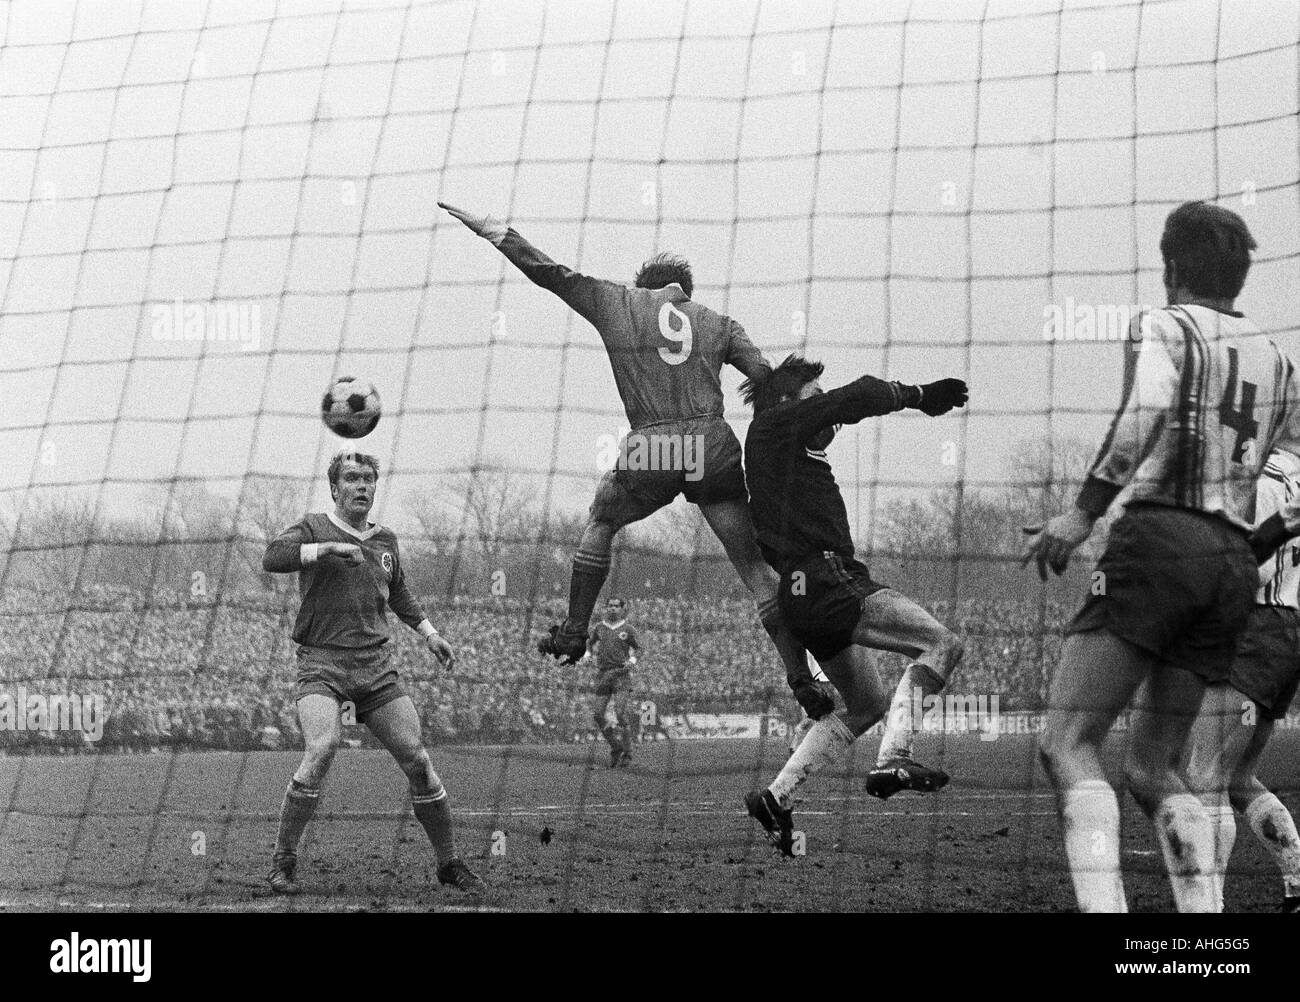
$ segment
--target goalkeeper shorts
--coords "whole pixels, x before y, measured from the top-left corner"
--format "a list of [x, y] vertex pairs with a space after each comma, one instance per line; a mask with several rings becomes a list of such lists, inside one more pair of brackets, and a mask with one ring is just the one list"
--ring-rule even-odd
[[649, 425], [630, 432], [620, 446], [620, 454], [613, 469], [604, 475], [589, 512], [594, 520], [624, 525], [641, 520], [668, 505], [681, 493], [692, 504], [702, 505], [728, 501], [748, 502], [742, 463], [742, 448], [733, 431], [722, 417], [709, 416]]
[[1227, 679], [1233, 687], [1259, 705], [1264, 719], [1275, 720], [1284, 719], [1300, 683], [1300, 611], [1285, 607], [1257, 605], [1251, 610], [1247, 627], [1239, 639], [1235, 657]]
[[808, 558], [788, 569], [782, 576], [778, 592], [778, 603], [785, 623], [798, 641], [821, 663], [852, 646], [854, 632], [862, 616], [864, 601], [887, 587], [872, 579], [867, 567], [858, 560], [828, 551]]
[[391, 668], [391, 659], [385, 643], [376, 647], [344, 650], [299, 646], [297, 654], [298, 673], [294, 693], [295, 701], [312, 694], [328, 696], [341, 705], [347, 702], [353, 703], [357, 721], [363, 723], [370, 713], [388, 703], [407, 695], [396, 671]]
[[1221, 518], [1200, 512], [1149, 503], [1133, 503], [1111, 528], [1106, 547], [1095, 569], [1087, 599], [1065, 631], [1073, 634], [1103, 628], [1169, 665], [1190, 670], [1210, 684], [1226, 681], [1240, 634], [1246, 626], [1258, 584], [1257, 565], [1245, 534]]

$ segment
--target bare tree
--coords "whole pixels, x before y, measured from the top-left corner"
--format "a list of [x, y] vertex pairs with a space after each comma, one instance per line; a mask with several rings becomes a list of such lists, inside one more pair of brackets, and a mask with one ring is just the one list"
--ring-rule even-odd
[[99, 519], [89, 496], [79, 493], [42, 496], [33, 494], [26, 498], [10, 556], [11, 560], [18, 559], [19, 577], [24, 569], [37, 583], [69, 592], [76, 584], [80, 568], [86, 558], [85, 549], [102, 538]]
[[307, 485], [298, 480], [260, 475], [249, 477], [243, 497], [238, 554], [251, 573], [269, 591], [282, 591], [292, 587], [292, 578], [287, 575], [266, 574], [261, 567], [262, 556], [268, 543], [283, 530], [303, 517], [307, 496]]

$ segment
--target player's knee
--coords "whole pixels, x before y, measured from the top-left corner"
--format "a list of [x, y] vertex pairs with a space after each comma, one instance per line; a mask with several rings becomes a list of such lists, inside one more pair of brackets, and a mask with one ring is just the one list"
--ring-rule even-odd
[[412, 794], [416, 796], [440, 796], [443, 791], [439, 777], [433, 768], [431, 760], [425, 748], [419, 746], [403, 760], [398, 761], [407, 776]]
[[318, 769], [327, 769], [340, 744], [341, 736], [337, 731], [324, 735], [315, 736], [305, 741], [304, 752], [304, 762]]
[[942, 628], [936, 644], [937, 662], [945, 682], [949, 679], [964, 658], [965, 650], [965, 642], [960, 636], [946, 628]]

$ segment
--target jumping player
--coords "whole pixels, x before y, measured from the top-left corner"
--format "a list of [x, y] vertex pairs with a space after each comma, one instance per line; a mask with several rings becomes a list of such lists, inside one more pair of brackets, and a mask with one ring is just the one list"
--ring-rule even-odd
[[335, 511], [308, 515], [279, 534], [264, 551], [263, 570], [274, 573], [299, 573], [301, 603], [292, 636], [298, 645], [298, 675], [295, 690], [298, 717], [305, 743], [304, 755], [285, 794], [269, 883], [276, 893], [297, 894], [301, 889], [296, 877], [297, 845], [320, 800], [321, 787], [341, 738], [340, 707], [346, 700], [354, 704], [356, 715], [388, 750], [409, 780], [414, 813], [432, 842], [438, 862], [437, 881], [473, 895], [483, 894], [487, 885], [456, 855], [449, 799], [423, 745], [419, 716], [391, 664], [385, 606], [424, 637], [429, 651], [445, 668], [454, 664], [453, 648], [435, 630], [406, 585], [396, 537], [391, 529], [369, 522], [379, 472], [376, 458], [362, 453], [341, 452], [332, 459], [327, 473]]
[[[752, 512], [763, 556], [780, 575], [779, 604], [796, 639], [812, 653], [847, 704], [844, 712], [827, 714], [810, 728], [770, 787], [745, 796], [746, 808], [784, 853], [791, 854], [793, 793], [811, 774], [839, 759], [847, 746], [890, 710], [877, 761], [868, 778], [867, 791], [883, 799], [902, 789], [933, 791], [947, 783], [947, 774], [914, 762], [911, 752], [914, 726], [910, 710], [916, 686], [928, 695], [941, 689], [964, 653], [960, 640], [913, 601], [872, 580], [865, 565], [856, 560], [845, 505], [825, 452], [839, 426], [910, 407], [935, 417], [967, 403], [966, 383], [950, 378], [918, 387], [866, 377], [825, 393], [818, 382], [824, 366], [792, 355], [773, 371], [745, 382], [742, 392], [755, 411], [744, 449]], [[903, 653], [912, 660], [891, 702], [865, 647]]]
[[796, 699], [812, 717], [821, 717], [833, 709], [833, 697], [812, 679], [804, 653], [785, 626], [775, 596], [777, 579], [759, 553], [748, 507], [740, 444], [724, 419], [719, 370], [727, 363], [754, 379], [770, 369], [739, 323], [691, 300], [693, 281], [690, 265], [681, 258], [659, 253], [641, 267], [632, 287], [585, 276], [555, 262], [502, 222], [439, 203], [444, 209], [494, 246], [535, 284], [555, 294], [594, 326], [604, 342], [631, 429], [614, 469], [604, 474], [573, 561], [568, 616], [538, 643], [539, 650], [570, 664], [583, 657], [593, 610], [609, 569], [612, 540], [619, 530], [670, 504], [679, 493], [698, 506], [758, 606], [760, 621], [779, 652]]
[[626, 622], [627, 602], [624, 598], [612, 597], [607, 600], [602, 620], [590, 629], [588, 655], [597, 664], [598, 676], [595, 692], [598, 701], [592, 716], [611, 748], [610, 768], [625, 767], [631, 764], [631, 720], [629, 708], [630, 671], [637, 661], [636, 652], [640, 649], [636, 633]]
[[[1236, 812], [1240, 813], [1274, 859], [1283, 877], [1282, 911], [1300, 914], [1300, 838], [1293, 818], [1282, 802], [1256, 777], [1256, 767], [1278, 720], [1284, 718], [1300, 683], [1300, 542], [1292, 541], [1268, 554], [1267, 530], [1256, 540], [1265, 552], [1260, 571], [1261, 583], [1226, 681], [1208, 686], [1189, 746], [1187, 773], [1191, 787], [1199, 792], [1217, 832], [1214, 873], [1221, 901], [1225, 874], [1237, 834]], [[1300, 459], [1277, 450], [1269, 458], [1257, 486], [1255, 519], [1263, 528], [1268, 519], [1300, 499]]]
[[1300, 386], [1292, 364], [1271, 339], [1234, 308], [1256, 245], [1241, 217], [1219, 205], [1189, 201], [1169, 213], [1160, 244], [1168, 305], [1134, 319], [1135, 359], [1117, 414], [1073, 508], [1031, 529], [1023, 560], [1035, 560], [1042, 579], [1050, 566], [1058, 575], [1121, 490], [1130, 491], [1123, 515], [1114, 524], [1096, 570], [1103, 587], [1093, 589], [1069, 626], [1052, 685], [1039, 754], [1056, 790], [1066, 853], [1081, 912], [1126, 911], [1119, 859], [1119, 805], [1098, 753], [1112, 723], [1141, 685], [1144, 697], [1133, 716], [1126, 767], [1127, 786], [1154, 826], [1179, 911], [1216, 911], [1219, 906], [1213, 872], [1215, 828], [1181, 773], [1185, 746], [1207, 685], [1228, 680], [1237, 640], [1249, 617], [1258, 579], [1251, 541], [1257, 477], [1275, 444], [1293, 453], [1300, 442]]

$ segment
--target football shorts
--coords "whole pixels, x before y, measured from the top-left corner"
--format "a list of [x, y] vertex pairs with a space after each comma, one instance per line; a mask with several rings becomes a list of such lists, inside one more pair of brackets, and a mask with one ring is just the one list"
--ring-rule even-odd
[[1244, 533], [1216, 516], [1149, 503], [1135, 503], [1113, 524], [1106, 547], [1095, 569], [1100, 573], [1086, 600], [1065, 631], [1071, 634], [1103, 628], [1166, 663], [1192, 671], [1210, 684], [1226, 680], [1240, 634], [1246, 625], [1258, 585], [1257, 565]]
[[363, 723], [371, 712], [406, 695], [396, 671], [391, 668], [387, 643], [376, 647], [347, 650], [299, 646], [297, 653], [298, 671], [294, 694], [295, 701], [311, 694], [325, 695], [339, 703], [350, 702], [354, 705], [357, 721]]
[[829, 551], [809, 558], [789, 569], [782, 577], [778, 592], [778, 603], [785, 623], [799, 642], [819, 661], [834, 657], [853, 643], [853, 635], [863, 611], [863, 602], [886, 587], [872, 579], [867, 567], [859, 561]]
[[748, 502], [743, 470], [741, 446], [733, 431], [722, 417], [704, 417], [651, 425], [630, 432], [622, 444], [618, 462], [603, 477], [589, 512], [594, 520], [624, 525], [643, 519], [671, 503], [680, 493], [692, 504], [702, 505], [728, 501]]
[[1232, 686], [1258, 704], [1265, 719], [1276, 720], [1285, 717], [1300, 682], [1300, 611], [1285, 607], [1257, 605], [1250, 611], [1248, 624], [1239, 639], [1235, 657], [1227, 678]]

